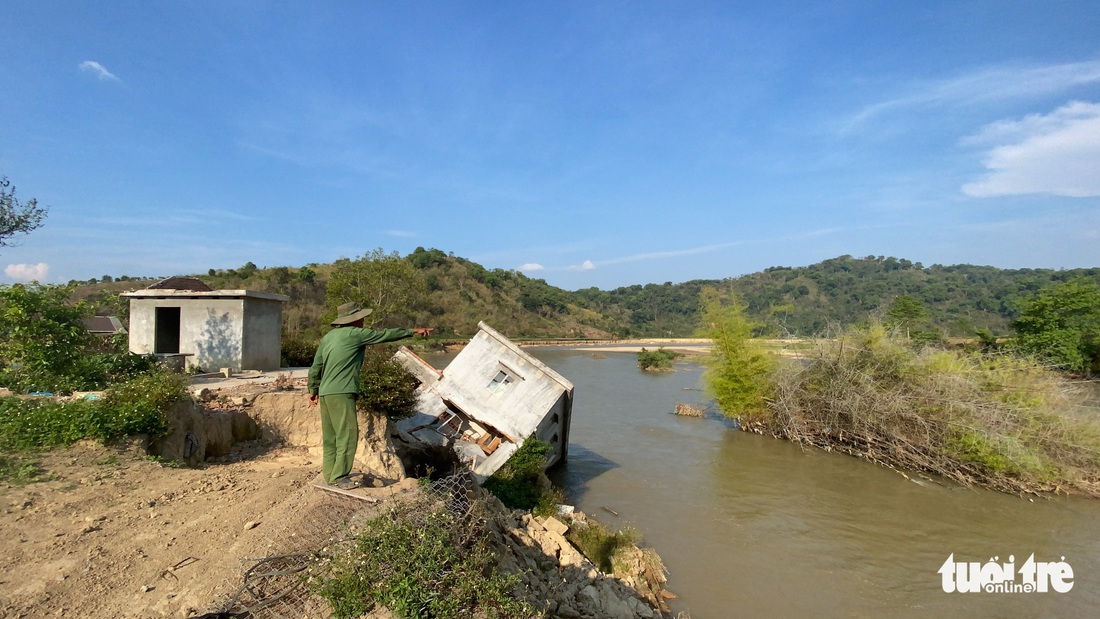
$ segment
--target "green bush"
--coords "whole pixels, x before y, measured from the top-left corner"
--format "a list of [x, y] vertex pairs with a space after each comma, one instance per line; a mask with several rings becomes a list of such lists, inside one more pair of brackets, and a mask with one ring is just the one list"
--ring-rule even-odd
[[290, 337], [284, 337], [281, 342], [281, 367], [308, 367], [312, 365], [318, 342], [314, 340]]
[[151, 371], [154, 363], [151, 359], [127, 353], [121, 339], [100, 340], [88, 333], [81, 320], [90, 313], [87, 303], [70, 304], [71, 286], [16, 285], [0, 287], [0, 384], [20, 392], [39, 391], [61, 393], [103, 389], [109, 384]]
[[1017, 345], [1025, 353], [1034, 355], [1069, 371], [1100, 373], [1100, 287], [1095, 282], [1084, 279], [1076, 279], [1045, 289], [1023, 303], [1020, 314], [1012, 325], [1017, 333]]
[[377, 606], [386, 606], [396, 617], [445, 619], [475, 617], [495, 618], [532, 617], [541, 614], [527, 604], [516, 599], [514, 593], [520, 582], [517, 576], [500, 574], [486, 533], [477, 522], [458, 522], [443, 506], [432, 511], [413, 514], [393, 510], [367, 522], [353, 549], [337, 556], [325, 572], [314, 579], [314, 589], [330, 603], [336, 617], [343, 618], [359, 617]]
[[483, 483], [483, 487], [492, 493], [508, 508], [528, 511], [537, 508], [543, 500], [548, 491], [542, 480], [547, 460], [553, 448], [549, 442], [542, 441], [532, 436], [528, 438], [516, 452], [511, 455], [507, 462]]
[[416, 391], [419, 385], [418, 381], [399, 363], [391, 359], [396, 348], [389, 346], [367, 346], [360, 374], [360, 390], [358, 405], [366, 410], [385, 415], [393, 419], [402, 419], [415, 414], [417, 401]]
[[772, 377], [776, 364], [772, 356], [752, 342], [753, 331], [758, 325], [748, 320], [745, 313], [746, 305], [733, 295], [722, 296], [715, 289], [705, 289], [702, 293], [703, 305], [702, 334], [713, 341], [714, 347], [706, 361], [705, 383], [723, 414], [749, 424], [766, 422], [770, 415], [766, 405], [772, 389]]
[[0, 449], [7, 451], [27, 451], [68, 445], [82, 439], [112, 440], [135, 434], [162, 435], [167, 429], [166, 409], [186, 396], [182, 376], [157, 371], [110, 388], [101, 400], [60, 401], [46, 398], [29, 398], [9, 397], [0, 399]]
[[643, 370], [658, 371], [665, 371], [672, 370], [674, 360], [682, 356], [683, 354], [660, 347], [656, 350], [651, 351], [643, 347], [637, 354], [637, 359], [638, 367]]
[[0, 454], [0, 480], [21, 485], [37, 481], [42, 471], [33, 459], [25, 455], [20, 454], [8, 455]]

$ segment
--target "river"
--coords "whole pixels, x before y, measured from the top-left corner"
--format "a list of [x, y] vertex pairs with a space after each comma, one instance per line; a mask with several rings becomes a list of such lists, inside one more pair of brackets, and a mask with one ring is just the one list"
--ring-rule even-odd
[[[1100, 500], [1065, 498], [1027, 500], [996, 492], [908, 480], [897, 473], [844, 455], [802, 449], [788, 442], [741, 432], [713, 412], [701, 419], [673, 416], [677, 401], [707, 407], [710, 399], [701, 390], [701, 368], [684, 362], [672, 373], [644, 373], [637, 369], [635, 354], [541, 348], [528, 350], [574, 383], [575, 395], [568, 462], [550, 475], [578, 508], [614, 528], [633, 526], [663, 558], [669, 571], [668, 588], [681, 597], [672, 603], [673, 611], [688, 611], [694, 619], [737, 617], [922, 617], [1095, 616], [1100, 604]], [[1034, 552], [1035, 562], [1066, 562], [1073, 570], [1073, 587], [1068, 593], [944, 593], [939, 569], [952, 553], [957, 562], [1015, 561], [1017, 571]], [[446, 365], [442, 357], [427, 357], [437, 368]]]

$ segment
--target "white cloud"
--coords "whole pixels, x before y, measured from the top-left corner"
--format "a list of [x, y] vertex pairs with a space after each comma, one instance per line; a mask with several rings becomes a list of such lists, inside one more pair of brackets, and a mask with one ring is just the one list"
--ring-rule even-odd
[[88, 60], [80, 63], [79, 68], [84, 71], [90, 72], [97, 76], [101, 80], [112, 80], [119, 81], [119, 78], [106, 69], [103, 65], [95, 61]]
[[742, 245], [741, 241], [708, 245], [691, 248], [642, 253], [619, 257], [605, 260], [601, 260], [601, 264], [608, 265], [620, 264], [648, 260], [685, 256], [702, 254]]
[[590, 260], [586, 260], [580, 265], [573, 265], [569, 267], [569, 270], [576, 271], [588, 271], [596, 269], [595, 264]]
[[1072, 102], [1047, 115], [1035, 114], [1019, 120], [1004, 120], [987, 126], [978, 134], [962, 141], [967, 145], [990, 145], [983, 162], [989, 172], [979, 179], [962, 186], [962, 193], [974, 197], [989, 197], [1031, 194], [1045, 194], [1073, 197], [1100, 196], [1100, 103]]
[[9, 264], [4, 271], [7, 276], [12, 279], [18, 281], [29, 281], [36, 280], [40, 281], [46, 278], [50, 269], [46, 263], [38, 263], [33, 265], [19, 263], [21, 264]]
[[385, 234], [392, 237], [403, 238], [411, 238], [417, 236], [414, 232], [402, 230], [387, 230]]
[[524, 272], [536, 272], [545, 270], [544, 266], [538, 263], [525, 263], [518, 268], [519, 271]]
[[1053, 65], [1026, 67], [1004, 67], [981, 70], [938, 81], [929, 81], [911, 84], [906, 89], [909, 93], [869, 105], [854, 116], [845, 125], [845, 130], [849, 130], [867, 120], [884, 112], [919, 106], [946, 104], [973, 104], [991, 101], [1047, 96], [1080, 86], [1100, 82], [1100, 60]]

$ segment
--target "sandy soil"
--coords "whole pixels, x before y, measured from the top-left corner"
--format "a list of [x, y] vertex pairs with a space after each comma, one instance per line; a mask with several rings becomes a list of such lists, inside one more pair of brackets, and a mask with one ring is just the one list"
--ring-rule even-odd
[[256, 442], [240, 444], [222, 463], [197, 469], [169, 468], [149, 459], [139, 445], [108, 447], [86, 442], [45, 455], [40, 461], [53, 480], [21, 486], [0, 485], [0, 617], [186, 617], [209, 609], [239, 583], [244, 558], [250, 556], [269, 530], [293, 517], [303, 493], [296, 491], [317, 476], [319, 466], [304, 449], [268, 449]]

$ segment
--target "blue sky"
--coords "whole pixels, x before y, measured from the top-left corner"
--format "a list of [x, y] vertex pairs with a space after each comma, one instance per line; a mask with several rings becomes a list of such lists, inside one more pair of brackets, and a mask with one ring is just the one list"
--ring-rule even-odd
[[1063, 268], [1100, 266], [1100, 2], [1087, 1], [755, 2], [165, 2], [8, 0], [0, 11], [0, 169], [26, 198], [51, 207], [43, 228], [0, 250], [1, 283], [34, 278], [47, 282], [125, 275], [168, 276], [243, 265], [298, 266], [357, 256], [378, 247], [406, 254], [418, 246], [439, 248], [495, 268], [516, 269], [568, 289], [734, 276], [777, 265], [802, 266], [840, 255], [891, 255], [925, 263]]

